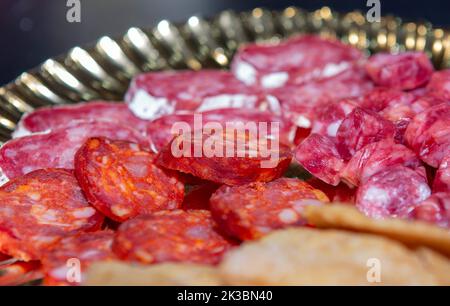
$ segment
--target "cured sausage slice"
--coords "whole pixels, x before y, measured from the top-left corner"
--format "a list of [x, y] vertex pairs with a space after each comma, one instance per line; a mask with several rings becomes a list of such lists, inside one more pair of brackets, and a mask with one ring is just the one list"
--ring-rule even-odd
[[422, 202], [412, 211], [411, 215], [415, 219], [432, 223], [442, 227], [450, 228], [450, 192], [439, 192], [431, 194], [431, 196]]
[[358, 151], [354, 155], [347, 164], [341, 174], [341, 179], [350, 185], [357, 186], [376, 173], [387, 168], [397, 165], [402, 165], [417, 171], [425, 176], [425, 171], [420, 160], [417, 157], [414, 152], [409, 149], [405, 146], [400, 144], [396, 144], [392, 139], [386, 139], [378, 142], [369, 144]]
[[344, 119], [339, 128], [336, 135], [337, 148], [344, 160], [348, 160], [359, 150], [371, 143], [384, 139], [394, 138], [395, 132], [395, 127], [393, 123], [385, 119], [373, 111], [363, 109], [358, 107], [356, 108]]
[[113, 245], [113, 250], [120, 258], [131, 261], [135, 261], [145, 263], [176, 262], [185, 262], [209, 264], [216, 264], [221, 260], [222, 256], [233, 244], [221, 235], [215, 229], [216, 225], [211, 216], [210, 212], [203, 210], [194, 210], [188, 211], [177, 210], [173, 211], [161, 211], [150, 215], [142, 216], [129, 220], [121, 225], [117, 231]]
[[181, 111], [200, 112], [223, 108], [240, 108], [279, 111], [279, 106], [269, 103], [266, 99], [265, 94], [254, 88], [248, 87], [235, 78], [230, 72], [218, 70], [203, 70], [199, 71], [168, 71], [147, 73], [136, 76], [133, 80], [126, 94], [125, 99], [130, 109], [137, 117], [147, 120], [153, 120], [165, 115]]
[[375, 83], [380, 86], [404, 90], [409, 90], [414, 89], [426, 84], [430, 79], [434, 71], [433, 66], [426, 54], [422, 52], [404, 52], [399, 54], [382, 53], [376, 54], [370, 57], [366, 64], [366, 71]]
[[281, 117], [268, 112], [263, 112], [255, 110], [231, 108], [226, 109], [221, 109], [192, 114], [177, 114], [167, 115], [157, 119], [148, 124], [147, 134], [150, 136], [157, 150], [161, 150], [165, 146], [176, 136], [178, 131], [171, 132], [173, 127], [174, 129], [175, 124], [186, 123], [194, 130], [201, 129], [203, 125], [210, 123], [219, 123], [223, 126], [232, 125], [235, 123], [242, 123], [246, 125], [253, 124], [256, 130], [260, 124], [267, 124], [269, 128], [275, 123], [279, 124], [279, 135], [273, 135], [288, 145], [293, 141], [294, 127], [289, 121]]
[[184, 195], [184, 185], [173, 175], [167, 174], [153, 163], [154, 155], [141, 147], [137, 144], [123, 141], [112, 141], [105, 138], [90, 138], [77, 152], [75, 158], [75, 174], [87, 198], [91, 204], [108, 217], [116, 221], [121, 222], [141, 214], [148, 214], [160, 210], [180, 208]]
[[360, 107], [371, 110], [377, 112], [381, 111], [388, 107], [396, 105], [411, 105], [416, 98], [413, 94], [394, 89], [387, 88], [381, 87], [377, 87], [370, 91], [362, 97]]
[[311, 134], [301, 143], [297, 147], [294, 152], [296, 160], [310, 173], [321, 180], [331, 185], [335, 186], [339, 184], [340, 180], [340, 173], [345, 164], [337, 150], [335, 144], [331, 138], [317, 134]]
[[82, 231], [93, 231], [99, 229], [103, 222], [103, 216], [88, 204], [71, 170], [62, 169], [40, 169], [12, 180], [0, 188], [0, 236], [0, 251], [23, 261], [39, 259], [44, 250], [65, 235], [72, 234]]
[[406, 218], [410, 218], [410, 212], [423, 201], [430, 196], [430, 189], [424, 176], [411, 169], [401, 165], [397, 165], [378, 172], [362, 183], [358, 189], [356, 201], [356, 205], [358, 209], [369, 217], [378, 218], [391, 217]]
[[[43, 254], [42, 260], [43, 270], [45, 274], [44, 283], [47, 285], [80, 285], [84, 280], [86, 270], [92, 263], [102, 261], [111, 260], [117, 258], [112, 251], [112, 245], [114, 236], [114, 232], [110, 231], [98, 231], [91, 233], [81, 233], [63, 238]], [[79, 268], [81, 270], [74, 270]]]
[[14, 138], [28, 135], [33, 133], [50, 131], [60, 127], [66, 126], [70, 123], [80, 120], [93, 121], [99, 120], [122, 124], [130, 126], [138, 130], [143, 133], [145, 133], [148, 122], [140, 119], [133, 115], [125, 103], [119, 102], [93, 101], [69, 105], [64, 105], [40, 108], [23, 116], [13, 134]]
[[340, 125], [347, 115], [353, 111], [358, 105], [357, 101], [350, 99], [344, 99], [342, 100], [326, 104], [323, 105], [316, 110], [317, 114], [315, 115], [315, 119], [312, 126], [311, 133], [314, 133], [326, 136], [335, 137], [338, 129]]
[[146, 144], [147, 140], [138, 131], [123, 125], [116, 123], [101, 121], [90, 122], [88, 121], [79, 121], [45, 134], [37, 134], [18, 138], [7, 142], [0, 149], [0, 168], [6, 178], [11, 179], [30, 172], [37, 169], [48, 168], [64, 168], [73, 169], [73, 161], [74, 155], [78, 148], [90, 137], [104, 136], [112, 139], [138, 142]]
[[306, 225], [306, 221], [302, 217], [302, 212], [305, 205], [319, 205], [330, 200], [323, 192], [298, 179], [290, 178], [281, 178], [268, 183], [262, 183], [258, 182], [247, 185], [231, 187], [227, 186], [223, 186], [213, 194], [210, 200], [210, 204], [213, 217], [223, 230], [231, 236], [241, 240], [251, 240], [259, 238], [274, 230], [292, 226], [297, 226]]
[[433, 184], [433, 192], [449, 192], [450, 194], [450, 154], [448, 154], [442, 161], [435, 176]]
[[440, 99], [450, 100], [450, 69], [445, 69], [447, 70], [438, 71], [434, 72], [426, 88], [429, 95], [436, 97]]
[[310, 128], [315, 118], [316, 111], [318, 107], [346, 98], [358, 97], [371, 90], [373, 86], [361, 69], [355, 68], [341, 73], [334, 77], [321, 81], [309, 82], [303, 85], [288, 85], [282, 88], [276, 89], [270, 91], [269, 100], [277, 101], [281, 105], [281, 109], [284, 116], [299, 127], [306, 128]]
[[297, 85], [311, 80], [329, 78], [349, 68], [353, 62], [363, 58], [363, 54], [359, 50], [348, 45], [343, 44], [336, 40], [326, 39], [310, 35], [305, 35], [292, 38], [278, 44], [249, 44], [240, 49], [233, 59], [232, 65], [232, 71], [238, 79], [248, 85], [256, 85], [266, 88], [272, 88], [281, 87], [288, 83]]
[[183, 134], [173, 139], [170, 144], [161, 151], [156, 162], [163, 167], [185, 173], [191, 174], [202, 179], [229, 185], [241, 185], [256, 181], [270, 181], [281, 176], [289, 165], [292, 157], [290, 148], [281, 143], [276, 139], [271, 139], [261, 135], [256, 135], [240, 129], [219, 129], [215, 131], [201, 130]]
[[450, 145], [450, 101], [433, 106], [418, 114], [414, 118], [409, 124], [405, 132], [405, 139], [406, 143], [424, 162], [433, 167], [437, 168], [441, 162], [444, 156], [448, 154]]

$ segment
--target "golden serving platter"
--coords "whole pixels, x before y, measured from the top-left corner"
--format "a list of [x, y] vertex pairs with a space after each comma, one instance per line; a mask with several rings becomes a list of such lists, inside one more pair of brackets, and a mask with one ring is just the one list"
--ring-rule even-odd
[[8, 140], [22, 114], [40, 106], [69, 103], [95, 99], [114, 100], [121, 100], [131, 78], [140, 72], [167, 69], [226, 68], [239, 45], [249, 42], [260, 41], [277, 41], [294, 34], [305, 33], [315, 33], [323, 36], [334, 37], [368, 52], [417, 50], [427, 52], [436, 68], [450, 67], [450, 39], [449, 32], [441, 28], [436, 28], [427, 22], [405, 22], [394, 16], [383, 16], [380, 22], [369, 23], [362, 12], [337, 13], [326, 7], [310, 12], [294, 7], [289, 7], [281, 11], [272, 11], [261, 8], [256, 8], [248, 12], [237, 13], [232, 11], [225, 11], [212, 18], [205, 19], [199, 16], [192, 16], [185, 23], [175, 24], [163, 19], [154, 27], [145, 29], [134, 27], [129, 29], [124, 35], [115, 38], [104, 36], [88, 47], [75, 47], [65, 54], [48, 60], [35, 69], [23, 73], [12, 82], [0, 88], [0, 144]]

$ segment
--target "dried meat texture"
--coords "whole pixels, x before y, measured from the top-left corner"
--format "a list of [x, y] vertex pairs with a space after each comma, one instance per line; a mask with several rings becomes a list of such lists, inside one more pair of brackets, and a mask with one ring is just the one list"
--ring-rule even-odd
[[415, 153], [405, 146], [400, 144], [396, 144], [392, 139], [386, 139], [373, 143], [369, 144], [356, 152], [346, 165], [341, 174], [341, 179], [350, 185], [357, 186], [378, 172], [396, 165], [402, 165], [417, 171], [426, 177], [425, 171], [420, 160], [417, 157]]
[[403, 90], [411, 90], [425, 85], [430, 79], [434, 71], [433, 66], [426, 54], [422, 52], [405, 52], [397, 54], [383, 53], [376, 54], [370, 57], [366, 64], [366, 71], [375, 83], [380, 86]]
[[433, 106], [418, 114], [417, 114], [409, 124], [405, 132], [405, 140], [407, 145], [420, 157], [422, 161], [435, 168], [437, 168], [445, 156], [449, 154], [450, 142], [450, 101]]
[[281, 106], [282, 114], [296, 125], [303, 128], [311, 128], [318, 107], [329, 104], [342, 99], [347, 98], [359, 97], [373, 88], [372, 84], [361, 69], [357, 68], [353, 68], [334, 77], [321, 81], [309, 82], [303, 85], [292, 85], [270, 91], [268, 98], [270, 100], [277, 101]]
[[79, 121], [71, 124], [48, 133], [31, 135], [11, 140], [4, 144], [0, 149], [0, 169], [6, 179], [11, 179], [30, 172], [37, 169], [50, 168], [63, 168], [74, 169], [73, 161], [75, 153], [89, 137], [106, 137], [116, 140], [124, 140], [138, 142], [147, 146], [147, 140], [137, 131], [121, 124], [103, 121], [87, 122], [89, 121]]
[[432, 187], [433, 192], [450, 192], [450, 154], [448, 154], [441, 162], [441, 163], [438, 169], [434, 178], [433, 185], [433, 189]]
[[178, 136], [158, 154], [157, 162], [160, 166], [192, 175], [208, 181], [230, 185], [241, 185], [256, 181], [270, 181], [282, 176], [289, 165], [292, 158], [290, 148], [275, 139], [261, 135], [257, 135], [237, 129], [220, 129], [213, 131], [200, 130]]
[[335, 137], [338, 129], [342, 122], [346, 117], [350, 113], [359, 105], [358, 102], [352, 99], [344, 99], [342, 100], [322, 105], [316, 109], [316, 113], [315, 118], [312, 125], [311, 133], [314, 133], [326, 136]]
[[447, 70], [438, 71], [434, 72], [426, 88], [428, 94], [437, 98], [446, 100], [450, 100], [450, 69], [445, 69]]
[[86, 200], [72, 172], [64, 169], [40, 169], [10, 181], [0, 188], [0, 197], [2, 204], [0, 208], [0, 251], [4, 253], [25, 261], [39, 259], [43, 251], [64, 236], [82, 231], [94, 231], [100, 228], [103, 222], [103, 216], [94, 209]]
[[357, 107], [344, 119], [339, 128], [336, 135], [337, 148], [344, 160], [348, 160], [359, 150], [371, 143], [379, 141], [383, 139], [393, 139], [395, 135], [395, 127], [393, 123], [385, 119], [376, 113], [372, 111]]
[[[93, 233], [81, 233], [63, 238], [43, 254], [42, 260], [43, 270], [45, 274], [44, 284], [49, 285], [80, 285], [85, 279], [85, 274], [90, 265], [96, 262], [100, 262], [109, 261], [117, 258], [112, 251], [112, 245], [114, 236], [114, 232], [110, 231], [98, 231]], [[79, 271], [74, 272], [74, 267], [80, 268]]]
[[340, 173], [345, 164], [337, 150], [335, 144], [331, 138], [317, 134], [312, 134], [302, 142], [295, 150], [294, 154], [295, 158], [299, 163], [303, 167], [314, 176], [327, 183], [334, 186], [338, 185], [340, 181]]
[[298, 85], [312, 80], [325, 79], [336, 75], [350, 68], [355, 61], [361, 60], [363, 56], [362, 52], [355, 48], [335, 40], [321, 38], [317, 36], [308, 35], [295, 37], [277, 44], [250, 44], [243, 47], [239, 50], [233, 59], [232, 66], [232, 71], [237, 78], [248, 85], [257, 85], [263, 88], [274, 88], [281, 87], [287, 84], [293, 84]]
[[231, 187], [227, 186], [222, 187], [214, 193], [210, 200], [210, 206], [213, 217], [219, 225], [227, 234], [240, 240], [250, 240], [257, 239], [265, 235], [274, 230], [292, 226], [302, 226], [307, 224], [302, 217], [303, 208], [307, 205], [320, 205], [324, 202], [330, 201], [323, 192], [298, 179], [288, 178], [281, 178], [268, 183], [253, 183], [248, 185]]
[[139, 75], [134, 78], [124, 98], [130, 109], [137, 117], [147, 120], [153, 120], [165, 115], [183, 111], [195, 112], [200, 112], [223, 108], [236, 108], [257, 109], [263, 111], [269, 110], [275, 112], [279, 112], [279, 106], [267, 101], [264, 93], [257, 89], [246, 86], [234, 77], [230, 72], [218, 70], [203, 70], [199, 71], [173, 71], [153, 72]]
[[[268, 112], [263, 112], [255, 110], [243, 109], [236, 108], [232, 109], [227, 109], [221, 109], [203, 112], [204, 113], [178, 114], [166, 115], [153, 121], [148, 124], [147, 133], [151, 138], [157, 150], [161, 150], [165, 146], [180, 132], [176, 127], [181, 127], [185, 128], [185, 125], [189, 126], [191, 130], [196, 130], [201, 129], [207, 124], [214, 124], [218, 123], [225, 127], [227, 125], [242, 124], [257, 132], [258, 126], [266, 124], [270, 132], [274, 134], [274, 137], [278, 138], [287, 145], [293, 141], [294, 127], [289, 121], [281, 117]], [[278, 130], [275, 132], [275, 124], [278, 124]]]
[[166, 173], [153, 163], [155, 157], [154, 154], [145, 150], [137, 144], [123, 141], [114, 141], [104, 138], [89, 138], [77, 152], [75, 158], [75, 174], [82, 189], [90, 203], [103, 214], [116, 221], [121, 222], [142, 214], [149, 214], [156, 211], [176, 209], [180, 207], [184, 196], [184, 186], [175, 175]]
[[95, 101], [87, 102], [70, 105], [62, 105], [40, 108], [30, 113], [25, 114], [21, 119], [16, 129], [13, 134], [14, 138], [25, 136], [33, 133], [46, 132], [62, 127], [79, 120], [91, 121], [95, 121], [99, 120], [112, 122], [130, 126], [145, 134], [147, 122], [138, 118], [131, 113], [126, 104], [119, 102]]
[[381, 111], [388, 107], [398, 105], [411, 104], [416, 98], [413, 94], [394, 89], [379, 87], [377, 87], [365, 94], [361, 99], [360, 107], [371, 110], [377, 112]]
[[114, 252], [122, 259], [129, 261], [140, 262], [148, 264], [166, 262], [184, 262], [208, 264], [216, 264], [221, 260], [222, 256], [234, 244], [216, 231], [216, 225], [211, 216], [210, 212], [203, 210], [194, 210], [188, 211], [176, 210], [174, 211], [163, 211], [155, 213], [151, 215], [142, 216], [129, 220], [121, 225], [116, 234], [113, 245]]
[[367, 216], [375, 218], [384, 218], [388, 217], [403, 218], [410, 218], [410, 212], [429, 196], [431, 192], [425, 177], [413, 170], [402, 165], [398, 165], [378, 172], [362, 183], [358, 189], [356, 201], [356, 207]]
[[182, 209], [187, 210], [198, 209], [209, 210], [209, 202], [210, 198], [215, 191], [219, 188], [219, 185], [209, 182], [205, 182], [205, 183], [198, 185], [188, 187], [182, 204]]
[[431, 194], [431, 196], [419, 204], [411, 213], [411, 217], [417, 220], [425, 221], [445, 228], [450, 228], [450, 192], [439, 192]]

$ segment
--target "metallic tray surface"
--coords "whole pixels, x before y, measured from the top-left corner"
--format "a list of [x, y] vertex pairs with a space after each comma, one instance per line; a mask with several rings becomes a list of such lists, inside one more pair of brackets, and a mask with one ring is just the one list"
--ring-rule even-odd
[[224, 11], [214, 17], [206, 19], [199, 16], [192, 16], [184, 23], [174, 24], [164, 19], [152, 28], [131, 28], [123, 35], [115, 38], [104, 36], [89, 46], [83, 47], [76, 46], [66, 53], [58, 57], [49, 59], [34, 69], [23, 73], [12, 82], [0, 88], [0, 144], [8, 140], [22, 114], [40, 106], [73, 103], [95, 99], [110, 100], [121, 100], [132, 77], [140, 72], [173, 69], [227, 68], [234, 53], [240, 45], [250, 42], [269, 41], [275, 42], [295, 34], [313, 33], [326, 37], [333, 37], [371, 53], [382, 51], [426, 51], [437, 69], [450, 67], [450, 33], [446, 29], [436, 28], [427, 22], [404, 22], [399, 18], [392, 16], [382, 17], [380, 22], [369, 23], [361, 12], [337, 13], [326, 7], [309, 12], [296, 7], [289, 7], [281, 11], [271, 11], [261, 8], [256, 8], [248, 12], [237, 13], [232, 11]]

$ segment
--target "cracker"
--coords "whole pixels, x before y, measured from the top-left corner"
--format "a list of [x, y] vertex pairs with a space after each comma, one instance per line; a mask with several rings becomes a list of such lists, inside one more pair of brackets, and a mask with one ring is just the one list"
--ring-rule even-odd
[[337, 230], [331, 230], [300, 228], [293, 228], [285, 230], [276, 231], [259, 240], [244, 243], [241, 247], [231, 251], [227, 254], [219, 267], [220, 273], [226, 283], [232, 285], [381, 285], [435, 285], [440, 283], [435, 276], [423, 265], [416, 253], [402, 244], [381, 236]]
[[388, 237], [401, 242], [411, 247], [418, 247], [422, 246], [430, 248], [450, 257], [450, 231], [425, 222], [396, 219], [374, 219], [367, 217], [354, 208], [347, 205], [335, 204], [331, 205], [317, 206], [309, 206], [305, 208], [304, 213], [305, 218], [312, 224], [319, 228], [332, 228], [349, 230], [359, 232], [365, 232]]
[[220, 285], [221, 283], [214, 267], [194, 264], [172, 263], [157, 264], [149, 266], [134, 265], [129, 263], [113, 261], [99, 263], [93, 264], [89, 269], [87, 275], [87, 281], [83, 284], [93, 286], [99, 285], [116, 286], [182, 286], [188, 285], [201, 286], [211, 286]]

